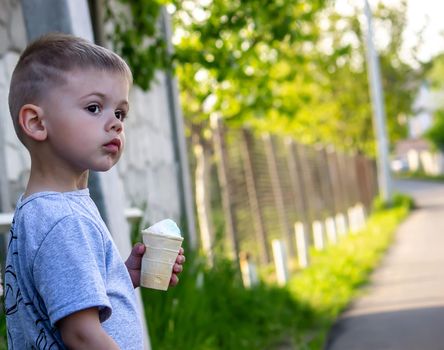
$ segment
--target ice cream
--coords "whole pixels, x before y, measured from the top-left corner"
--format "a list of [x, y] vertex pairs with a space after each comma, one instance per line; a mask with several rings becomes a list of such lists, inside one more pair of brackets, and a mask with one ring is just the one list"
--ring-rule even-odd
[[148, 232], [154, 234], [169, 236], [181, 237], [181, 232], [179, 228], [175, 222], [173, 220], [169, 219], [164, 219], [154, 224], [146, 229], [142, 231], [142, 234]]
[[168, 289], [173, 267], [183, 240], [180, 230], [175, 222], [170, 219], [165, 219], [153, 225], [142, 231], [143, 241], [146, 247], [145, 253], [142, 260], [141, 280], [140, 284], [144, 287], [164, 290]]

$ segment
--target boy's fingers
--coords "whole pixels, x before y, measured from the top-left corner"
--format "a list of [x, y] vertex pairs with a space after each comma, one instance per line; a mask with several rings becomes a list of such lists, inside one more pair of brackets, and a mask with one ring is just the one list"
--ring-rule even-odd
[[133, 248], [130, 255], [127, 260], [126, 263], [127, 267], [131, 269], [140, 269], [140, 261], [145, 251], [145, 245], [141, 243], [137, 243]]
[[176, 263], [173, 268], [174, 273], [181, 273], [183, 270], [183, 266]]
[[170, 281], [170, 285], [172, 286], [176, 286], [178, 284], [179, 280], [180, 279], [176, 276], [178, 275], [173, 274], [171, 277]]
[[143, 255], [145, 252], [145, 245], [139, 242], [135, 245], [135, 249], [137, 250], [138, 255]]
[[130, 257], [140, 258], [144, 253], [145, 252], [145, 248], [144, 244], [143, 244], [139, 242], [134, 245], [131, 252]]
[[181, 264], [183, 264], [184, 263], [186, 259], [184, 255], [181, 255], [179, 254], [176, 259], [176, 263]]

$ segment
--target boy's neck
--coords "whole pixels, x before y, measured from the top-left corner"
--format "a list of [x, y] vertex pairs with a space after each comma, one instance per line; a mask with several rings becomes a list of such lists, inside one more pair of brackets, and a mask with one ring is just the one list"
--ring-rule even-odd
[[65, 192], [69, 192], [86, 188], [88, 179], [88, 170], [78, 175], [74, 175], [68, 169], [58, 168], [46, 169], [32, 164], [29, 180], [23, 197], [25, 198], [35, 193], [46, 191]]

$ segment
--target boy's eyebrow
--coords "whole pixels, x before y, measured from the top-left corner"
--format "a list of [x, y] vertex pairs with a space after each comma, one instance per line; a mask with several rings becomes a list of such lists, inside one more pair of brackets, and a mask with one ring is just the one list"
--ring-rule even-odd
[[[92, 96], [97, 96], [101, 98], [102, 99], [106, 99], [107, 96], [104, 94], [100, 92], [91, 92], [93, 93], [89, 93], [81, 97], [81, 99], [83, 99]], [[119, 105], [125, 105], [128, 109], [129, 107], [129, 102], [127, 100], [123, 100], [119, 102]]]

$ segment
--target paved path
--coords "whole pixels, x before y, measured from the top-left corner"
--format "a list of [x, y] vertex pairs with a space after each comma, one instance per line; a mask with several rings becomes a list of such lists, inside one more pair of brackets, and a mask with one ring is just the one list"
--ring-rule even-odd
[[414, 197], [418, 207], [398, 229], [395, 241], [379, 268], [375, 272], [365, 294], [357, 300], [342, 316], [333, 328], [326, 350], [444, 350], [444, 184], [409, 181], [396, 182], [397, 189], [410, 194]]

